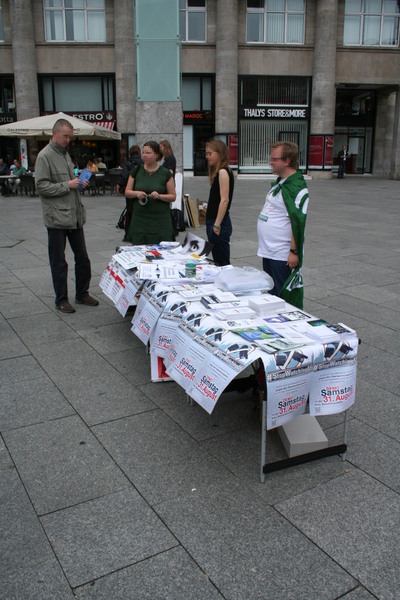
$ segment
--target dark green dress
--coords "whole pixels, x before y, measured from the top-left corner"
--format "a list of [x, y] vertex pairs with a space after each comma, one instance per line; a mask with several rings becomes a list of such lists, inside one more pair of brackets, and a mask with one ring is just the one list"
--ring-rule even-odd
[[[138, 199], [134, 197], [133, 202], [132, 217], [131, 222], [127, 236], [127, 240], [136, 245], [151, 244], [155, 244], [164, 241], [174, 241], [174, 236], [171, 216], [170, 203], [150, 197], [145, 205], [141, 205]], [[143, 191], [149, 194], [154, 191], [162, 194], [166, 194], [167, 190], [166, 186], [168, 181], [172, 176], [171, 172], [167, 169], [161, 166], [151, 175], [146, 172], [143, 166], [142, 165], [136, 175], [134, 189]], [[136, 169], [136, 166], [131, 173], [132, 178]]]

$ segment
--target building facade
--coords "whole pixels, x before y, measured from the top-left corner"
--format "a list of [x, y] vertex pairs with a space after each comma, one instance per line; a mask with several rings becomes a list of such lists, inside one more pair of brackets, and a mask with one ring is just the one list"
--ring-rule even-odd
[[[134, 142], [142, 144], [147, 138], [170, 139], [180, 168], [198, 174], [206, 173], [205, 144], [210, 137], [217, 137], [227, 142], [232, 164], [243, 174], [269, 173], [270, 144], [279, 139], [296, 141], [300, 150], [300, 168], [315, 177], [331, 177], [336, 168], [338, 151], [345, 144], [349, 151], [348, 172], [356, 174], [369, 173], [379, 177], [400, 178], [400, 59], [399, 36], [400, 9], [398, 0], [135, 0], [0, 0], [0, 123], [60, 111], [111, 126], [123, 134], [122, 146], [117, 142], [88, 142], [76, 143], [75, 154], [81, 162], [90, 154], [101, 155], [110, 167], [123, 160], [128, 146]], [[162, 47], [139, 69], [137, 56], [145, 57], [138, 5], [144, 2], [153, 11], [155, 22], [170, 30], [169, 23], [160, 16], [160, 5], [178, 13], [180, 89], [174, 98], [154, 97], [146, 103], [137, 91], [138, 84], [154, 81], [169, 71]], [[13, 140], [0, 138], [0, 154], [4, 158], [18, 152]], [[32, 143], [30, 150], [32, 161], [37, 150]], [[171, 81], [176, 67], [176, 60], [171, 69]]]

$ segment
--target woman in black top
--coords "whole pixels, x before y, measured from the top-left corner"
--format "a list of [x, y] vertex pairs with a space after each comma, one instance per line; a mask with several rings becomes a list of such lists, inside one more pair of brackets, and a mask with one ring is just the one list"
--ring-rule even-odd
[[161, 152], [163, 156], [164, 161], [161, 165], [170, 170], [170, 171], [175, 178], [176, 166], [176, 159], [173, 153], [172, 147], [168, 140], [162, 140], [159, 144]]
[[206, 158], [208, 163], [209, 177], [211, 187], [207, 206], [206, 219], [206, 226], [208, 239], [213, 245], [212, 253], [215, 264], [219, 266], [230, 265], [230, 237], [232, 233], [232, 226], [229, 214], [229, 210], [231, 205], [234, 187], [234, 179], [233, 174], [228, 165], [229, 159], [227, 146], [221, 140], [209, 140], [206, 145]]

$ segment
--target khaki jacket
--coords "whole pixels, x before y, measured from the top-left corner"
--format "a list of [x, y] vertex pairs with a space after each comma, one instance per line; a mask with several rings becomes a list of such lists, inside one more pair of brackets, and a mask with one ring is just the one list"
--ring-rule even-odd
[[75, 229], [83, 227], [86, 220], [86, 212], [81, 200], [79, 191], [68, 188], [68, 181], [75, 178], [72, 162], [68, 152], [52, 141], [38, 154], [35, 166], [35, 184], [42, 203], [44, 223], [47, 228], [64, 229]]

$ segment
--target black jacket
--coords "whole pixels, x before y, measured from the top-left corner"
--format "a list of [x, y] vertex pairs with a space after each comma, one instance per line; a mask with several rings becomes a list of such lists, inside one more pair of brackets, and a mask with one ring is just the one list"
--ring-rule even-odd
[[132, 154], [127, 160], [123, 167], [118, 183], [120, 191], [123, 193], [127, 184], [129, 176], [132, 170], [138, 165], [144, 164], [141, 158], [138, 154]]

